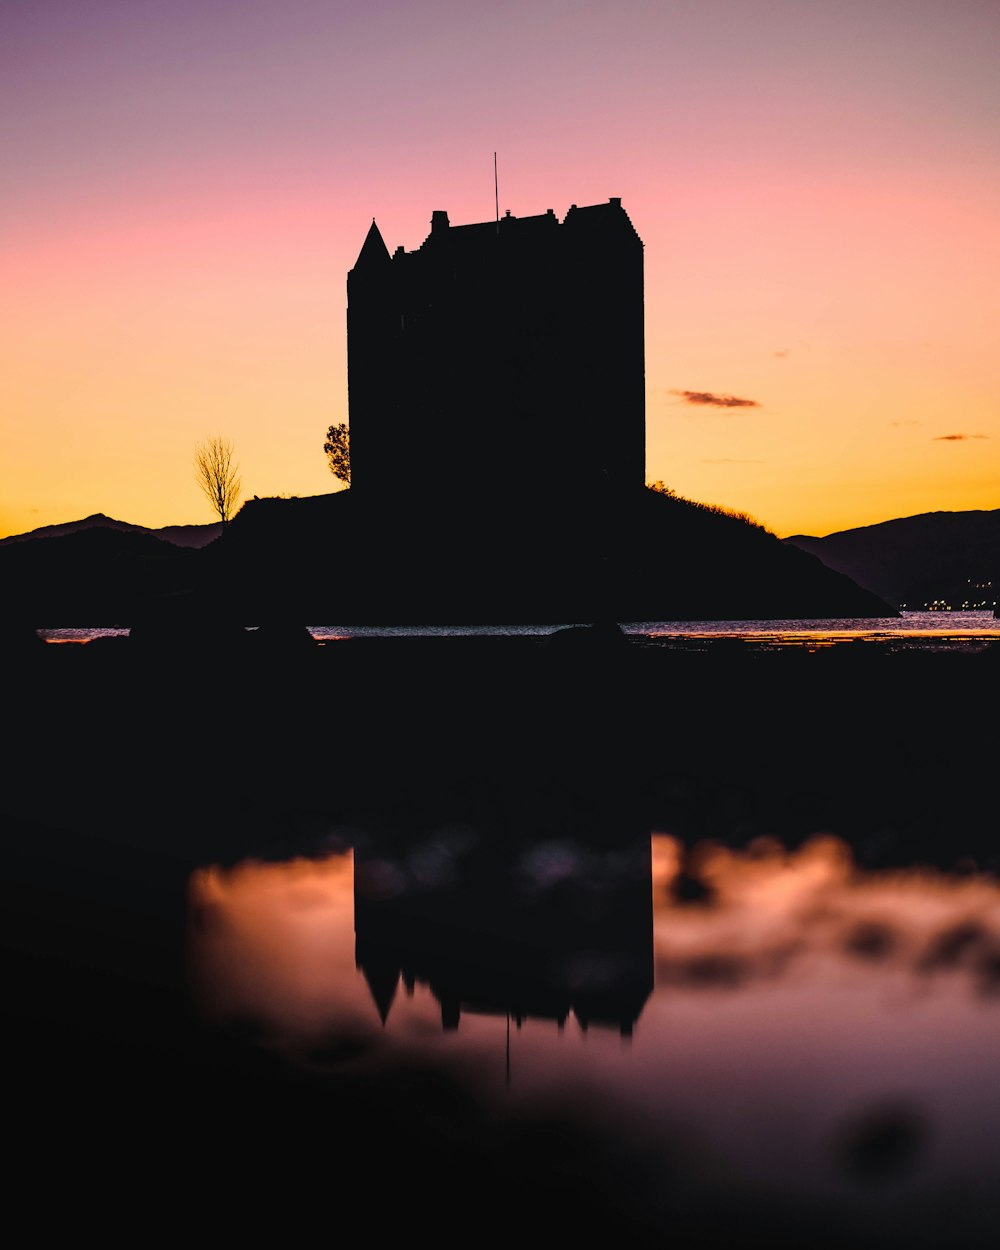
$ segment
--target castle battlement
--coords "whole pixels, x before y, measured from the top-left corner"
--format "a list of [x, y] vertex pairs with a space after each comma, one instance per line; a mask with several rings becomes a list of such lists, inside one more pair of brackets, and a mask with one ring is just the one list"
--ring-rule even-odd
[[430, 233], [415, 250], [389, 252], [374, 219], [348, 279], [348, 351], [352, 492], [381, 503], [409, 503], [420, 496], [467, 501], [569, 488], [577, 494], [602, 487], [640, 488], [645, 482], [645, 421], [643, 243], [617, 197], [601, 204], [570, 207], [561, 222], [554, 211], [520, 218], [507, 214], [492, 222], [453, 225], [444, 209], [432, 212]]

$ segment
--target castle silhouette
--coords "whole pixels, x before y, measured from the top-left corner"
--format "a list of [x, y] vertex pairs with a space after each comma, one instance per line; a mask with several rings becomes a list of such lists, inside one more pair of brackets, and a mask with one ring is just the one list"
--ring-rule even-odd
[[514, 492], [522, 499], [555, 492], [582, 501], [603, 487], [632, 491], [645, 484], [645, 415], [643, 245], [618, 197], [601, 204], [570, 208], [561, 223], [552, 209], [540, 215], [452, 226], [445, 211], [434, 211], [429, 235], [416, 250], [389, 252], [374, 219], [348, 280], [348, 365], [352, 492], [359, 501], [406, 510], [421, 496], [481, 510], [486, 502]]
[[255, 499], [243, 505], [217, 552], [211, 549], [196, 575], [202, 600], [246, 619], [348, 620], [376, 623], [545, 623], [884, 616], [894, 609], [767, 531], [719, 510], [648, 489], [645, 479], [644, 246], [619, 198], [570, 208], [561, 221], [554, 212], [453, 226], [444, 210], [433, 212], [430, 232], [416, 250], [390, 253], [374, 218], [346, 283], [351, 490], [303, 499]]
[[[442, 844], [407, 845], [394, 853], [390, 841], [369, 837], [355, 848], [354, 908], [357, 968], [362, 972], [383, 1025], [387, 1020], [401, 983], [409, 997], [418, 983], [426, 986], [440, 1006], [442, 1029], [458, 1029], [462, 1013], [508, 1016], [518, 1028], [528, 1019], [553, 1022], [561, 1029], [572, 1014], [583, 1031], [593, 1025], [631, 1036], [654, 986], [651, 845], [648, 830], [612, 828], [593, 838], [535, 842], [516, 829], [491, 838], [479, 829], [461, 854], [447, 854]], [[427, 873], [428, 852], [448, 868], [440, 880]], [[558, 880], [547, 878], [543, 864], [554, 855], [564, 870]], [[412, 861], [425, 857], [415, 876]]]

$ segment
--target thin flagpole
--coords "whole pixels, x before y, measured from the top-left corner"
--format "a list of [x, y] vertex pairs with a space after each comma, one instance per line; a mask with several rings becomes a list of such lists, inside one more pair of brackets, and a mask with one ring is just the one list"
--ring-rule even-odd
[[497, 167], [497, 154], [495, 150], [494, 156], [495, 197], [496, 223], [497, 234], [499, 232], [499, 209], [498, 190]]

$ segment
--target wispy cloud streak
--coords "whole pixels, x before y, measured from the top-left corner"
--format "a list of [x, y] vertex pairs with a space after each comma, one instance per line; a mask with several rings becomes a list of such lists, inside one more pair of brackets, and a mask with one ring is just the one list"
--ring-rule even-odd
[[727, 409], [744, 408], [755, 408], [761, 406], [757, 400], [710, 392], [673, 389], [669, 393], [680, 397], [685, 403], [692, 405], [718, 407]]

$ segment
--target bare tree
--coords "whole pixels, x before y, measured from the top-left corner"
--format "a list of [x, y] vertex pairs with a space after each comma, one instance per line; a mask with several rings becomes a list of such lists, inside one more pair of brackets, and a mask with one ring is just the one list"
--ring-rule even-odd
[[224, 530], [236, 507], [241, 487], [238, 466], [234, 464], [232, 444], [216, 436], [197, 446], [195, 457], [195, 480], [219, 516]]
[[349, 427], [344, 423], [337, 425], [330, 425], [327, 434], [327, 440], [324, 444], [324, 450], [328, 457], [330, 470], [337, 478], [349, 486], [351, 481], [350, 452], [350, 442]]

